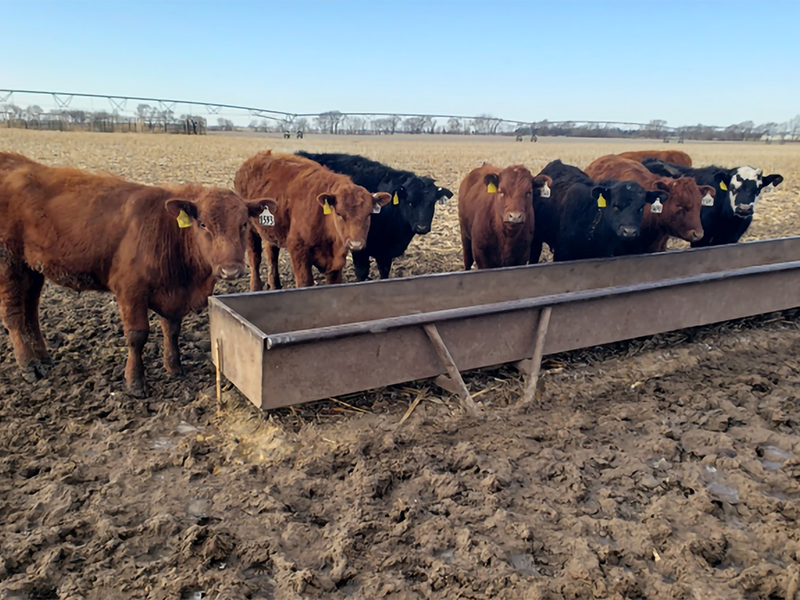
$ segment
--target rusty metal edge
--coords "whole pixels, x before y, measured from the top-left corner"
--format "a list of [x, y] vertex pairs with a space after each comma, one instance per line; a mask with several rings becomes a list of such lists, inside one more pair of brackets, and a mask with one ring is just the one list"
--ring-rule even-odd
[[692, 276], [668, 279], [626, 286], [617, 286], [543, 296], [532, 298], [429, 312], [326, 327], [301, 330], [287, 334], [275, 335], [262, 334], [266, 340], [266, 346], [268, 350], [279, 347], [364, 334], [382, 332], [398, 328], [519, 310], [577, 302], [599, 298], [706, 282], [757, 274], [786, 271], [800, 269], [800, 261], [791, 261], [701, 274]]

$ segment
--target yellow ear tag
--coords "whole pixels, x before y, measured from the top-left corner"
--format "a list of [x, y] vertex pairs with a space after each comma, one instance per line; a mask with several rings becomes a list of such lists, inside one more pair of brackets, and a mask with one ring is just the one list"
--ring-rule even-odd
[[393, 205], [399, 205], [399, 198], [397, 192], [395, 192], [393, 196], [393, 200], [392, 201]]
[[330, 204], [326, 201], [325, 200], [323, 207], [323, 211], [324, 215], [328, 215], [332, 214], [332, 210]]
[[600, 208], [604, 208], [608, 205], [607, 204], [606, 200], [602, 194], [600, 194], [597, 199], [597, 206]]
[[190, 218], [184, 210], [180, 210], [179, 214], [177, 217], [177, 222], [180, 228], [189, 228], [192, 224]]
[[497, 193], [498, 189], [494, 183], [489, 183], [487, 186], [487, 191], [489, 194], [493, 194]]
[[719, 184], [720, 189], [724, 191], [728, 191], [728, 189], [726, 185], [723, 181], [720, 181]]

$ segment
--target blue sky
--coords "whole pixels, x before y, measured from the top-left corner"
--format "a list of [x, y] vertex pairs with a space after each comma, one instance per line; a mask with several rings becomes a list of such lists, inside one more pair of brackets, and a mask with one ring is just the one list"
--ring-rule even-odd
[[77, 92], [161, 97], [246, 105], [291, 112], [352, 111], [488, 114], [519, 120], [570, 119], [644, 121], [661, 117], [673, 125], [701, 123], [723, 125], [746, 120], [783, 122], [800, 113], [800, 38], [800, 2], [699, 2], [639, 1], [461, 2], [429, 1], [143, 2], [39, 2], [30, 0], [0, 3], [4, 31], [0, 37], [0, 88], [59, 90]]

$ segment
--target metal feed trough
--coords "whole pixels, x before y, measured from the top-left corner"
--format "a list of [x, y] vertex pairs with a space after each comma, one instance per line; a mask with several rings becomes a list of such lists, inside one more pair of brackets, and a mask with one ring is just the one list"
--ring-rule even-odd
[[209, 310], [213, 360], [221, 372], [258, 407], [270, 409], [437, 376], [436, 383], [459, 394], [467, 410], [475, 408], [459, 371], [515, 362], [530, 375], [524, 399], [533, 399], [541, 356], [800, 306], [800, 236], [701, 249], [608, 259], [543, 264], [492, 270], [447, 273], [360, 283], [211, 297]]

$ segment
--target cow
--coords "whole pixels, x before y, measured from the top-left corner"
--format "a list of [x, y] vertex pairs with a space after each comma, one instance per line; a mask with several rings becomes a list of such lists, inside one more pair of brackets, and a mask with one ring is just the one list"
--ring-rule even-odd
[[654, 159], [643, 159], [643, 165], [656, 175], [667, 177], [693, 177], [698, 184], [714, 186], [716, 191], [712, 205], [703, 205], [701, 213], [704, 235], [702, 239], [692, 243], [692, 247], [704, 247], [735, 243], [739, 241], [751, 224], [755, 206], [763, 190], [780, 184], [784, 180], [780, 174], [763, 175], [761, 169], [745, 166], [736, 167], [731, 169], [714, 166], [691, 168]]
[[597, 159], [584, 170], [594, 180], [612, 179], [623, 181], [635, 181], [649, 191], [667, 191], [668, 196], [665, 202], [655, 202], [645, 208], [639, 238], [627, 244], [628, 248], [627, 254], [636, 254], [646, 252], [663, 252], [671, 235], [689, 242], [699, 241], [704, 235], [700, 217], [701, 203], [706, 195], [714, 196], [715, 192], [713, 187], [704, 185], [698, 186], [694, 179], [688, 177], [672, 178], [656, 176], [640, 163], [614, 155], [607, 155]]
[[462, 182], [459, 189], [458, 207], [464, 266], [468, 271], [475, 262], [480, 269], [525, 265], [529, 259], [535, 224], [533, 203], [536, 197], [542, 193], [548, 194], [552, 181], [548, 175], [533, 176], [527, 168], [521, 165], [510, 166], [503, 169], [485, 163], [469, 173]]
[[362, 250], [351, 252], [357, 281], [369, 279], [370, 257], [375, 258], [381, 280], [389, 277], [393, 260], [403, 254], [416, 234], [424, 235], [430, 231], [436, 204], [445, 202], [454, 195], [449, 189], [437, 186], [432, 178], [418, 176], [411, 172], [394, 169], [383, 164], [358, 155], [327, 153], [315, 154], [301, 151], [296, 154], [313, 160], [335, 172], [349, 176], [355, 184], [362, 186], [371, 192], [386, 192], [392, 194], [392, 203], [373, 216], [368, 235], [366, 247]]
[[17, 363], [28, 382], [45, 377], [52, 362], [41, 333], [38, 310], [40, 296], [45, 280], [74, 290], [112, 292], [119, 306], [128, 352], [125, 376], [128, 391], [139, 398], [148, 395], [142, 352], [149, 333], [148, 308], [159, 315], [164, 336], [163, 356], [165, 369], [173, 375], [181, 372], [178, 340], [182, 319], [191, 312], [204, 309], [218, 279], [235, 279], [243, 274], [245, 248], [250, 217], [277, 206], [272, 199], [244, 200], [232, 191], [191, 184], [173, 188], [140, 185], [109, 174], [93, 174], [71, 168], [46, 166], [18, 154], [0, 153], [0, 290], [0, 315], [11, 339]]
[[584, 172], [578, 168], [555, 159], [540, 172], [553, 180], [550, 197], [540, 195], [534, 200], [535, 227], [530, 259], [530, 263], [537, 263], [540, 257], [543, 242], [548, 244], [553, 252], [555, 261], [613, 257], [626, 253], [626, 243], [638, 239], [645, 206], [657, 201], [664, 203], [668, 197], [665, 191], [647, 191], [639, 184], [633, 181], [602, 180], [596, 183]]
[[297, 287], [313, 286], [312, 265], [324, 273], [328, 284], [341, 283], [348, 251], [358, 251], [365, 247], [372, 214], [377, 213], [393, 199], [388, 192], [371, 193], [344, 175], [338, 174], [310, 159], [292, 154], [274, 154], [268, 149], [248, 159], [236, 172], [234, 184], [236, 190], [243, 198], [255, 198], [267, 195], [277, 200], [277, 211], [253, 219], [248, 252], [251, 271], [251, 291], [263, 290], [263, 283], [259, 273], [262, 249], [261, 239], [266, 240], [269, 257], [269, 289], [281, 289], [278, 262], [280, 248], [286, 248], [290, 256]]
[[670, 163], [682, 165], [688, 167], [692, 167], [692, 159], [688, 154], [682, 151], [674, 150], [646, 150], [642, 151], [636, 151], [624, 152], [617, 155], [618, 156], [639, 162], [646, 158], [655, 158]]

